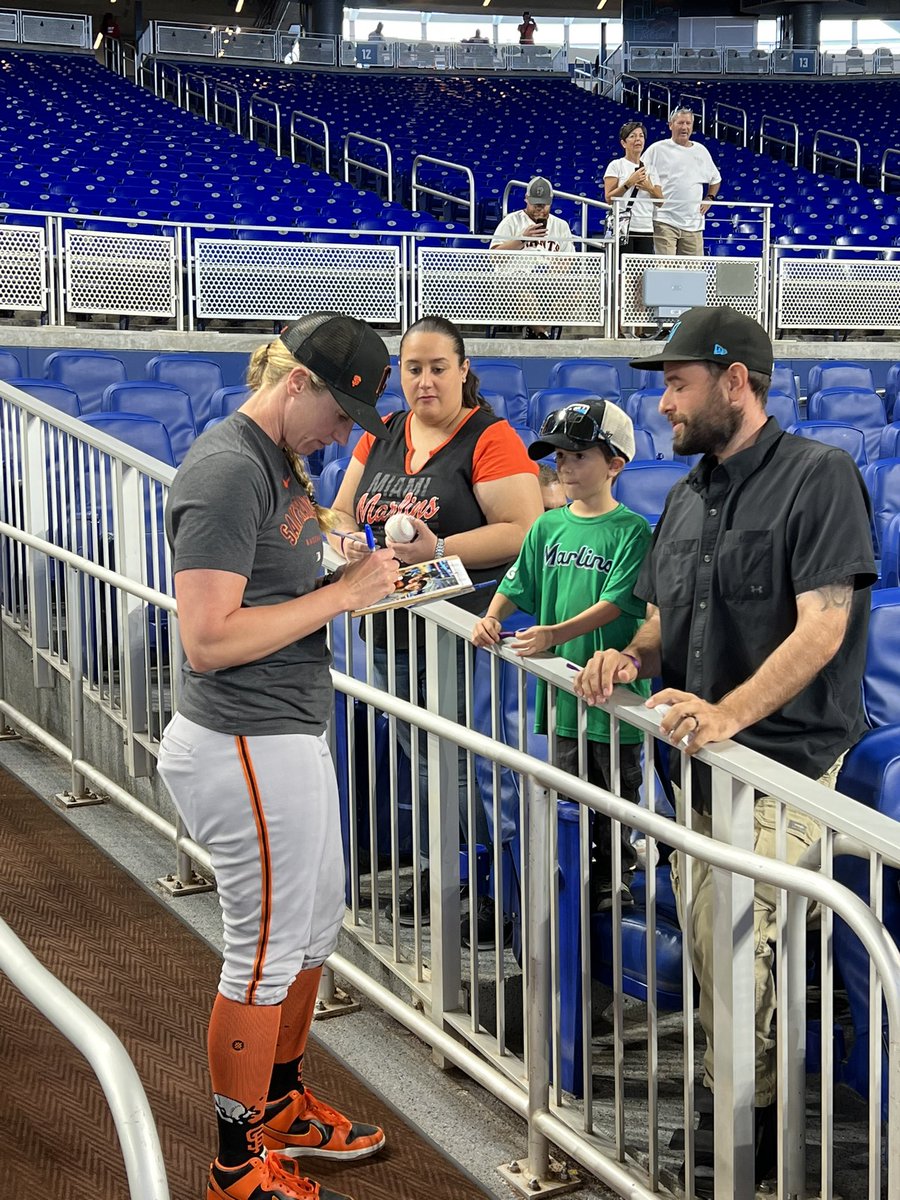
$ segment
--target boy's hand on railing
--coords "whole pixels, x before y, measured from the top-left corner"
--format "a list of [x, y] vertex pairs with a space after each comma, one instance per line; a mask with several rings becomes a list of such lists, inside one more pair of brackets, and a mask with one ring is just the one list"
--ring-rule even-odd
[[517, 654], [523, 657], [527, 657], [544, 652], [552, 648], [555, 643], [552, 626], [536, 625], [531, 627], [517, 631], [515, 637], [515, 641], [510, 644], [510, 648]]
[[498, 618], [488, 615], [476, 621], [472, 631], [472, 641], [476, 647], [487, 647], [500, 643], [501, 622]]

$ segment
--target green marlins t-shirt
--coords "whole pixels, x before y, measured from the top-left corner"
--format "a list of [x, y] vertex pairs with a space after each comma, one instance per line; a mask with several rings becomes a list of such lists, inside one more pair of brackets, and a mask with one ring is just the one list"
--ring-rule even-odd
[[[634, 596], [633, 588], [651, 540], [651, 529], [646, 519], [620, 504], [608, 514], [592, 517], [578, 517], [567, 507], [546, 511], [529, 530], [516, 563], [508, 571], [497, 589], [524, 612], [533, 615], [536, 624], [557, 624], [605, 600], [622, 610], [618, 619], [553, 648], [556, 654], [583, 667], [597, 650], [626, 647], [645, 616], [646, 604]], [[577, 699], [560, 689], [557, 695], [557, 735], [578, 737]], [[588, 739], [609, 742], [609, 716], [601, 708], [588, 708]], [[547, 733], [547, 687], [538, 680], [536, 732]], [[642, 733], [632, 726], [620, 724], [621, 742], [634, 744], [642, 741]], [[649, 696], [649, 681], [642, 680], [628, 686], [640, 696]]]

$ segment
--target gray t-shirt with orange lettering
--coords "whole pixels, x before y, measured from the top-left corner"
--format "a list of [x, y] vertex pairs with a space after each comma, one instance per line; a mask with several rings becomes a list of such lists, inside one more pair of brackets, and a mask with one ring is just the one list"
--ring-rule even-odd
[[[189, 451], [171, 487], [166, 513], [166, 531], [173, 550], [173, 571], [218, 570], [243, 575], [247, 580], [242, 607], [272, 605], [312, 592], [322, 568], [323, 543], [313, 504], [294, 476], [282, 451], [247, 415], [238, 412], [199, 437]], [[179, 710], [187, 718], [207, 728], [232, 735], [322, 734], [334, 703], [329, 671], [331, 660], [324, 628], [260, 659], [243, 665], [198, 673], [185, 661]]]

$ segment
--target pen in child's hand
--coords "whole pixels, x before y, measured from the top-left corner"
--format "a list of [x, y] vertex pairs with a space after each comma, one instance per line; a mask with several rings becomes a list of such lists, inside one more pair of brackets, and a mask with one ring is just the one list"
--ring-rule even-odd
[[370, 525], [367, 522], [364, 526], [364, 531], [368, 548], [371, 550], [377, 549], [377, 543]]

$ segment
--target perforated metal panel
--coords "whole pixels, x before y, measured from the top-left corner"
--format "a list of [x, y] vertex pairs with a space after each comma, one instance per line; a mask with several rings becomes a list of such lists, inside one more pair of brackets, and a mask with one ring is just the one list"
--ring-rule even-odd
[[199, 238], [195, 243], [195, 279], [196, 313], [199, 318], [282, 319], [313, 310], [338, 310], [366, 320], [395, 324], [401, 319], [400, 248], [320, 244], [278, 244], [261, 240], [238, 242]]
[[585, 253], [568, 254], [428, 248], [418, 250], [418, 312], [440, 314], [458, 322], [500, 325], [604, 326], [607, 282], [606, 255]]
[[18, 42], [18, 13], [15, 11], [5, 11], [0, 13], [0, 42], [9, 42], [14, 43]]
[[47, 263], [45, 230], [41, 228], [4, 225], [0, 227], [0, 308], [42, 312], [47, 306]]
[[21, 29], [23, 42], [44, 45], [87, 48], [91, 45], [90, 19], [79, 15], [60, 17], [44, 14], [21, 13]]
[[900, 329], [900, 263], [865, 260], [844, 260], [798, 259], [783, 257], [777, 261], [776, 324], [777, 328], [811, 328]]
[[[656, 314], [643, 303], [641, 282], [644, 271], [653, 268], [672, 270], [706, 271], [706, 304], [711, 307], [729, 305], [764, 324], [763, 267], [762, 260], [739, 257], [698, 257], [642, 255], [622, 255], [621, 262], [620, 306], [622, 325], [651, 325]], [[746, 268], [750, 287], [741, 289], [741, 295], [720, 287], [720, 267], [735, 264]]]
[[219, 57], [272, 62], [275, 58], [276, 46], [276, 34], [260, 33], [251, 31], [237, 35], [222, 35], [220, 44]]
[[65, 236], [66, 251], [65, 268], [67, 310], [71, 312], [175, 317], [176, 311], [175, 242], [169, 237], [107, 232], [67, 230]]
[[216, 38], [209, 25], [202, 27], [156, 23], [156, 48], [159, 53], [168, 54], [198, 56], [214, 58], [217, 53]]

